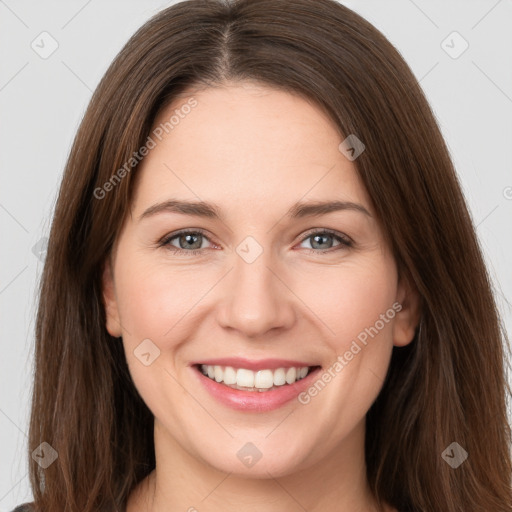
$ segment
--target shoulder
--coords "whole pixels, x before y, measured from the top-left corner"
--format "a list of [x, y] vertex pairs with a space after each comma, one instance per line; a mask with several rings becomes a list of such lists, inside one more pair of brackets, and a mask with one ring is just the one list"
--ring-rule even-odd
[[33, 508], [31, 503], [26, 503], [15, 508], [12, 512], [33, 512]]

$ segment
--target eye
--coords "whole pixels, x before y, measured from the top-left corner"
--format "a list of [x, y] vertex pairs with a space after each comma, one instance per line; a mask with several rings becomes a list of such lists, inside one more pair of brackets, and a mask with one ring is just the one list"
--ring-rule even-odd
[[348, 237], [334, 231], [323, 229], [325, 230], [311, 232], [302, 239], [301, 243], [311, 240], [311, 249], [306, 248], [308, 252], [320, 254], [335, 252], [330, 250], [333, 247], [332, 242], [329, 242], [330, 239], [334, 239], [338, 241], [338, 245], [334, 246], [336, 250], [352, 247], [353, 243]]
[[[160, 247], [164, 246], [174, 253], [186, 253], [194, 255], [202, 253], [202, 242], [208, 239], [202, 230], [185, 230], [180, 232], [169, 235], [163, 238], [159, 243]], [[178, 247], [171, 242], [176, 239]]]
[[[204, 249], [203, 242], [209, 240], [205, 233], [201, 230], [185, 230], [165, 236], [158, 244], [158, 247], [165, 247], [173, 253], [184, 255], [197, 255], [202, 253]], [[334, 231], [324, 229], [310, 232], [307, 236], [303, 237], [301, 244], [311, 239], [311, 249], [305, 248], [310, 253], [322, 254], [328, 252], [335, 252], [328, 249], [333, 248], [333, 243], [328, 241], [333, 238], [339, 243], [334, 246], [334, 250], [339, 250], [345, 248], [352, 247], [353, 243], [348, 237]]]

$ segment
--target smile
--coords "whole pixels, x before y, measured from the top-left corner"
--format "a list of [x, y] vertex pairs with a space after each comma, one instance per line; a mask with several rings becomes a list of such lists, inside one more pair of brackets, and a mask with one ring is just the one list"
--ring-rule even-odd
[[244, 368], [235, 368], [231, 366], [210, 365], [202, 364], [198, 367], [204, 375], [217, 382], [238, 390], [262, 392], [273, 390], [280, 386], [290, 385], [306, 377], [313, 367], [281, 367], [274, 369], [263, 369], [256, 371]]
[[293, 402], [301, 392], [310, 387], [321, 371], [321, 367], [304, 361], [277, 359], [252, 360], [243, 358], [232, 357], [191, 362], [189, 365], [197, 379], [200, 386], [218, 403], [229, 408], [240, 411], [260, 413], [274, 410]]

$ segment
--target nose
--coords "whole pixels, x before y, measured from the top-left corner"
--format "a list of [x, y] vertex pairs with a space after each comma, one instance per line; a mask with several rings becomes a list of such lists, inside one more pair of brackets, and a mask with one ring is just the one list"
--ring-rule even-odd
[[250, 264], [237, 254], [234, 258], [234, 267], [224, 280], [223, 300], [217, 310], [218, 322], [223, 328], [236, 331], [243, 337], [253, 339], [263, 337], [271, 330], [279, 331], [289, 329], [296, 320], [295, 305], [297, 298], [287, 285], [285, 273], [276, 263], [271, 261], [269, 251], [265, 251], [254, 261]]

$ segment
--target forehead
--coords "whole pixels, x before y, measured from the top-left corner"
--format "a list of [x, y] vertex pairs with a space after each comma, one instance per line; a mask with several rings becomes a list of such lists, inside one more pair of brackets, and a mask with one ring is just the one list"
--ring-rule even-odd
[[254, 212], [293, 204], [300, 200], [340, 199], [361, 202], [370, 210], [369, 200], [357, 174], [355, 165], [340, 152], [338, 147], [343, 138], [332, 121], [318, 106], [300, 96], [259, 84], [249, 83], [239, 83], [186, 91], [158, 114], [151, 133], [155, 146], [143, 160], [137, 171], [137, 182], [132, 210], [139, 213], [152, 202], [165, 201], [167, 196], [198, 200], [199, 198], [245, 210], [250, 206]]

